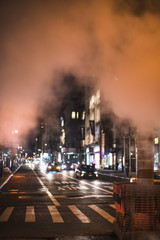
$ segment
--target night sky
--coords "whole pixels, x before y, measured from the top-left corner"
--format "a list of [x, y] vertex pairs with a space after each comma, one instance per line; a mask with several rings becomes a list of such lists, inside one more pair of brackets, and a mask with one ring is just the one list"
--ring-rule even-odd
[[105, 111], [111, 109], [119, 116], [123, 118], [131, 118], [135, 124], [146, 129], [150, 129], [150, 127], [159, 127], [160, 119], [160, 69], [159, 65], [160, 61], [160, 4], [158, 0], [143, 1], [121, 0], [56, 0], [0, 0], [0, 119], [0, 142], [9, 141], [13, 138], [11, 133], [13, 129], [19, 129], [19, 135], [25, 135], [36, 123], [36, 119], [42, 114], [45, 104], [49, 103], [58, 104], [58, 99], [51, 89], [60, 87], [63, 91], [63, 86], [60, 85], [65, 74], [72, 74], [81, 82], [85, 82], [88, 78], [96, 88], [100, 89], [107, 103]]

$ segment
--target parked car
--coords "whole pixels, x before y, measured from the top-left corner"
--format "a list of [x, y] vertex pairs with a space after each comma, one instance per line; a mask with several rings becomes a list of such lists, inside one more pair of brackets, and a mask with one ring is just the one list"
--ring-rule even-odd
[[80, 179], [81, 178], [98, 178], [98, 173], [96, 169], [95, 170], [95, 166], [94, 164], [92, 165], [86, 165], [82, 164], [78, 166], [75, 170], [75, 176]]
[[50, 162], [52, 163], [48, 163], [47, 168], [47, 172], [51, 171], [55, 171], [59, 172], [60, 170], [60, 168], [58, 164], [56, 163]]

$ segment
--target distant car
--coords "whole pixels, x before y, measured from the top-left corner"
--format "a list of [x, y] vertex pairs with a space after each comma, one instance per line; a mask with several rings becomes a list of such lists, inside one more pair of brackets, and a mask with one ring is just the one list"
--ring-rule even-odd
[[55, 171], [59, 172], [60, 170], [60, 168], [58, 164], [56, 163], [51, 163], [53, 162], [49, 163], [48, 162], [47, 168], [47, 172], [51, 171]]
[[94, 165], [86, 165], [82, 164], [78, 166], [75, 170], [75, 176], [80, 179], [81, 178], [98, 178], [98, 174], [97, 170], [96, 170]]
[[60, 167], [63, 171], [64, 170], [67, 169], [67, 165], [64, 163], [62, 163]]

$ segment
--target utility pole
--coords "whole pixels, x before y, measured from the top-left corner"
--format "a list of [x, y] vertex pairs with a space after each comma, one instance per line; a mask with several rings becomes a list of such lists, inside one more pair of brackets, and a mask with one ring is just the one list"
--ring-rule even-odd
[[128, 139], [129, 137], [129, 177], [131, 174], [131, 136], [130, 133]]

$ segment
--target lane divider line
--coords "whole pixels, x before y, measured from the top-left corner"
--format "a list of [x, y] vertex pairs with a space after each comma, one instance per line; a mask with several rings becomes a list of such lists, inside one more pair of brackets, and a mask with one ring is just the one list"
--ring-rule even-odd
[[82, 223], [91, 223], [91, 220], [84, 214], [74, 205], [70, 205], [68, 206], [71, 211], [77, 216]]
[[95, 205], [88, 205], [88, 206], [99, 214], [104, 218], [108, 220], [109, 222], [113, 223], [115, 219], [114, 217], [113, 217], [108, 213], [102, 209]]
[[3, 182], [1, 186], [0, 187], [0, 191], [3, 187], [10, 179], [18, 170], [22, 165], [22, 163], [13, 173], [8, 176], [8, 177], [4, 182], [4, 184]]
[[59, 202], [58, 202], [48, 189], [41, 180], [33, 169], [32, 170], [40, 183], [42, 187], [43, 187], [50, 198], [52, 202], [53, 202], [55, 206], [60, 206]]

